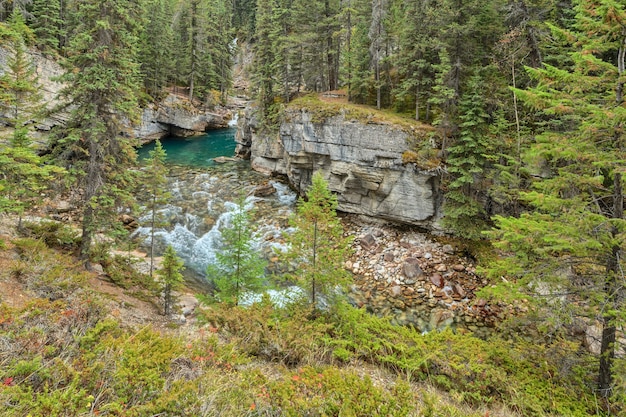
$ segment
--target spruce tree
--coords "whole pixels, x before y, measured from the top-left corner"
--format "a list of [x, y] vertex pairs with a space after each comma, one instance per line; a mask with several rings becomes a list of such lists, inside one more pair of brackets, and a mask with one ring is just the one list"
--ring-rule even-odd
[[238, 200], [230, 222], [227, 227], [221, 230], [222, 236], [221, 249], [216, 252], [216, 263], [207, 267], [207, 277], [213, 281], [217, 289], [219, 300], [235, 306], [239, 304], [242, 293], [258, 291], [262, 289], [264, 281], [264, 273], [267, 262], [258, 254], [253, 246], [253, 231], [250, 221], [250, 213], [246, 208], [245, 199], [242, 195]]
[[173, 12], [172, 0], [149, 0], [144, 7], [144, 13], [146, 17], [146, 22], [141, 33], [139, 54], [141, 61], [141, 71], [147, 93], [157, 100], [174, 75], [174, 61], [173, 57], [174, 45], [174, 34], [171, 23]]
[[457, 141], [448, 148], [448, 156], [446, 161], [449, 177], [445, 198], [443, 224], [453, 229], [457, 235], [471, 239], [479, 239], [483, 230], [487, 228], [487, 220], [484, 208], [484, 199], [480, 198], [481, 192], [485, 187], [480, 186], [487, 162], [486, 157], [488, 150], [488, 116], [485, 110], [484, 88], [479, 76], [474, 76], [469, 83], [469, 90], [463, 97], [460, 103], [460, 132]]
[[78, 187], [82, 194], [83, 217], [80, 255], [83, 260], [88, 260], [94, 235], [101, 227], [110, 230], [114, 228], [119, 206], [132, 202], [135, 171], [128, 170], [135, 162], [134, 142], [123, 135], [128, 117], [134, 118], [137, 108], [136, 93], [138, 89], [138, 66], [136, 62], [138, 8], [136, 2], [128, 0], [114, 0], [103, 2], [80, 0], [75, 3], [77, 26], [68, 47], [68, 55], [64, 62], [66, 72], [61, 79], [67, 86], [61, 91], [61, 99], [73, 106], [69, 107], [70, 117], [66, 125], [57, 135], [52, 145], [58, 158], [68, 164], [79, 180]]
[[616, 329], [623, 325], [626, 318], [623, 251], [626, 241], [626, 222], [624, 218], [623, 176], [626, 157], [626, 140], [622, 128], [626, 120], [623, 95], [626, 42], [622, 22], [626, 21], [626, 11], [623, 5], [610, 0], [598, 1], [578, 0], [576, 4], [577, 18], [576, 31], [566, 32], [555, 28], [555, 37], [566, 36], [574, 40], [578, 50], [569, 55], [574, 68], [566, 70], [545, 64], [543, 69], [528, 69], [538, 87], [516, 91], [527, 106], [541, 110], [553, 129], [548, 129], [537, 137], [524, 159], [537, 163], [534, 188], [521, 196], [533, 210], [516, 218], [500, 216], [495, 218], [497, 229], [491, 234], [497, 241], [497, 246], [511, 254], [490, 266], [493, 277], [508, 276], [516, 279], [515, 290], [536, 295], [540, 292], [564, 293], [585, 301], [560, 303], [547, 308], [600, 321], [603, 327], [597, 377], [597, 391], [602, 397], [609, 398], [614, 390], [613, 363], [615, 359]]
[[272, 125], [276, 118], [274, 102], [276, 95], [275, 79], [276, 69], [276, 52], [274, 46], [274, 31], [273, 22], [275, 10], [274, 2], [271, 0], [257, 0], [256, 30], [255, 32], [256, 42], [255, 47], [253, 80], [262, 121], [266, 123], [266, 126]]
[[294, 232], [286, 235], [288, 250], [283, 255], [286, 262], [294, 267], [295, 271], [289, 275], [307, 292], [310, 304], [315, 311], [318, 307], [320, 295], [331, 304], [340, 296], [340, 291], [345, 290], [351, 281], [351, 275], [343, 266], [349, 255], [350, 245], [350, 239], [343, 236], [343, 228], [336, 214], [337, 198], [329, 189], [327, 183], [318, 171], [312, 176], [312, 183], [306, 195], [307, 199], [299, 199], [297, 211], [290, 219], [290, 225], [294, 228]]
[[184, 280], [182, 273], [184, 269], [183, 262], [177, 255], [175, 250], [169, 245], [164, 253], [161, 268], [157, 272], [161, 279], [161, 286], [163, 298], [164, 315], [169, 316], [173, 312], [172, 310], [175, 302], [175, 298], [173, 292], [181, 287]]
[[155, 229], [161, 225], [158, 213], [159, 208], [166, 203], [171, 196], [167, 189], [167, 181], [168, 169], [165, 163], [166, 157], [166, 153], [159, 139], [155, 144], [155, 148], [149, 152], [149, 157], [145, 161], [145, 167], [143, 171], [144, 185], [148, 194], [148, 201], [146, 207], [150, 215], [150, 249], [149, 253], [150, 259], [150, 277], [153, 277], [154, 263]]
[[6, 115], [9, 122], [13, 127], [13, 132], [8, 143], [0, 145], [0, 188], [3, 192], [0, 196], [0, 212], [12, 212], [18, 214], [18, 228], [21, 228], [22, 216], [25, 210], [37, 204], [42, 198], [41, 193], [49, 187], [51, 182], [63, 172], [61, 168], [46, 164], [31, 145], [30, 125], [37, 121], [42, 107], [40, 90], [33, 63], [29, 58], [24, 39], [31, 36], [30, 29], [26, 27], [20, 13], [11, 15], [9, 23], [9, 41], [5, 44], [9, 53], [7, 68], [0, 78], [2, 89], [0, 96], [0, 107]]
[[58, 54], [64, 34], [64, 26], [61, 14], [61, 0], [33, 0], [32, 20], [29, 23], [37, 37], [37, 45], [39, 49], [47, 53]]
[[33, 38], [32, 32], [25, 24], [21, 14], [15, 13], [9, 20], [9, 41], [5, 44], [9, 53], [6, 70], [0, 77], [0, 84], [3, 90], [0, 96], [0, 107], [9, 123], [14, 129], [12, 141], [15, 145], [28, 145], [27, 140], [29, 126], [33, 120], [37, 120], [43, 107], [41, 94], [35, 67], [27, 50], [26, 40]]

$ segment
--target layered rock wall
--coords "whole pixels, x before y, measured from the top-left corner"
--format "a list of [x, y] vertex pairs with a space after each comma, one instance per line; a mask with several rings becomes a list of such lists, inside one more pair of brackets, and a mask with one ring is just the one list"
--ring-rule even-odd
[[[192, 105], [186, 97], [170, 93], [164, 100], [157, 104], [142, 109], [141, 118], [135, 123], [127, 122], [128, 126], [133, 132], [134, 136], [146, 141], [158, 139], [171, 134], [179, 136], [188, 136], [199, 135], [210, 129], [226, 127], [229, 117], [226, 110], [219, 112], [211, 111]], [[61, 106], [62, 102], [59, 95], [65, 85], [58, 80], [65, 70], [54, 60], [48, 58], [33, 48], [28, 54], [35, 70], [42, 95], [42, 100], [49, 111]], [[57, 125], [62, 125], [66, 123], [68, 116], [67, 111], [59, 111], [55, 113], [49, 112], [49, 116], [44, 120], [38, 121], [36, 126], [38, 130], [47, 131]], [[11, 53], [8, 49], [0, 47], [0, 76], [6, 71], [11, 58]], [[0, 123], [8, 118], [0, 111]]]
[[402, 155], [409, 147], [410, 135], [403, 130], [390, 124], [365, 123], [347, 119], [343, 114], [328, 118], [321, 122], [316, 122], [308, 111], [292, 109], [286, 113], [286, 122], [281, 124], [279, 132], [271, 135], [259, 134], [259, 123], [250, 111], [241, 118], [237, 137], [239, 154], [249, 154], [253, 169], [268, 174], [285, 174], [293, 186], [302, 192], [308, 187], [314, 172], [321, 171], [333, 192], [337, 193], [340, 210], [346, 212], [431, 228], [435, 227], [440, 211], [439, 180], [438, 173], [419, 169], [415, 164], [403, 164]]

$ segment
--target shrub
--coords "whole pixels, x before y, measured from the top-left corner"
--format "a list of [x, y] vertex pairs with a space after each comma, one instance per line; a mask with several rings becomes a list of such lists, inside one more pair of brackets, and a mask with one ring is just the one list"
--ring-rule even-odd
[[24, 222], [23, 227], [29, 237], [40, 239], [49, 247], [67, 250], [77, 249], [80, 244], [81, 239], [79, 231], [63, 224], [59, 222], [49, 221], [43, 221], [39, 222]]

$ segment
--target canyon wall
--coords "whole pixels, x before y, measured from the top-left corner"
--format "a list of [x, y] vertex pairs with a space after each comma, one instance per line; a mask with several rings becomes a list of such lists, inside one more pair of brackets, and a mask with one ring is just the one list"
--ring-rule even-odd
[[430, 229], [437, 228], [437, 221], [440, 216], [441, 197], [439, 189], [439, 176], [436, 171], [420, 169], [413, 163], [403, 163], [402, 155], [408, 149], [411, 136], [403, 129], [388, 123], [366, 123], [339, 114], [320, 121], [314, 120], [314, 115], [305, 109], [288, 109], [278, 131], [270, 134], [261, 132], [259, 122], [252, 111], [247, 111], [240, 119], [237, 137], [239, 155], [250, 158], [252, 168], [266, 174], [287, 176], [291, 184], [302, 193], [309, 186], [313, 172], [321, 171], [331, 190], [337, 194], [340, 211], [359, 214], [401, 223], [421, 226]]

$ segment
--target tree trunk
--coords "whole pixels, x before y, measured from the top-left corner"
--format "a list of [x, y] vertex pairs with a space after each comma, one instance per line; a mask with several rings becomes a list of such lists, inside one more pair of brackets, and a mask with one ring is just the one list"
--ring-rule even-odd
[[150, 245], [150, 272], [149, 274], [151, 278], [153, 277], [154, 263], [154, 232], [156, 221], [156, 194], [153, 194], [151, 221]]
[[311, 287], [312, 293], [312, 301], [313, 309], [316, 309], [316, 272], [316, 266], [317, 244], [317, 221], [315, 221], [314, 225], [313, 248], [313, 274]]
[[99, 193], [102, 186], [103, 167], [100, 157], [101, 149], [95, 138], [86, 138], [89, 142], [89, 160], [87, 170], [83, 200], [84, 207], [83, 212], [82, 231], [80, 253], [80, 259], [85, 262], [85, 267], [89, 270], [92, 268], [89, 262], [90, 252], [95, 224], [95, 210], [93, 206], [94, 202], [93, 200]]
[[[611, 252], [607, 264], [607, 280], [605, 284], [605, 293], [608, 306], [605, 310], [606, 312], [603, 316], [603, 326], [601, 340], [601, 349], [598, 376], [598, 391], [602, 397], [607, 398], [611, 396], [613, 379], [612, 366], [615, 355], [616, 329], [616, 318], [615, 311], [619, 310], [622, 306], [622, 289], [619, 282], [622, 279], [619, 261], [621, 253], [621, 246], [618, 243], [611, 248]], [[624, 199], [622, 191], [622, 178], [621, 173], [614, 172], [613, 212], [612, 219], [623, 219], [623, 209]], [[613, 238], [617, 237], [619, 231], [617, 227], [613, 226], [611, 233]]]

